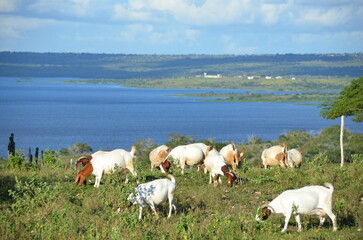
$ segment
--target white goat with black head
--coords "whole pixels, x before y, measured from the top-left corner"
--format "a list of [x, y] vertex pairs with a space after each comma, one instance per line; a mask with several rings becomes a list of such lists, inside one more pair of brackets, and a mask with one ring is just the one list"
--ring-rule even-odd
[[319, 228], [321, 228], [325, 220], [325, 215], [328, 215], [331, 219], [333, 223], [333, 231], [337, 231], [337, 226], [336, 217], [332, 211], [332, 196], [334, 189], [333, 185], [329, 183], [324, 183], [326, 187], [320, 186], [306, 186], [302, 188], [293, 190], [287, 190], [282, 193], [274, 199], [268, 204], [262, 205], [262, 211], [259, 207], [258, 212], [259, 212], [256, 216], [256, 220], [264, 220], [268, 218], [270, 214], [274, 213], [279, 214], [283, 214], [285, 217], [285, 223], [282, 232], [286, 232], [289, 220], [292, 214], [294, 214], [296, 221], [298, 225], [298, 233], [302, 230], [300, 218], [300, 214], [315, 215], [319, 215], [320, 221]]

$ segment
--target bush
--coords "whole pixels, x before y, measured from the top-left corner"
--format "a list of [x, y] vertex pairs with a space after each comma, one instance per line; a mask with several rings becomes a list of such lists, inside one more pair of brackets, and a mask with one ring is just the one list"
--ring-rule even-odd
[[17, 150], [15, 154], [10, 156], [6, 165], [7, 168], [21, 168], [23, 164], [25, 157], [24, 153], [23, 153], [19, 150]]
[[80, 154], [88, 152], [91, 152], [92, 150], [92, 148], [86, 143], [75, 143], [74, 145], [69, 148], [69, 153], [74, 155], [76, 154]]
[[48, 149], [47, 148], [43, 154], [43, 159], [45, 164], [56, 164], [58, 161], [58, 156], [59, 154], [55, 151]]

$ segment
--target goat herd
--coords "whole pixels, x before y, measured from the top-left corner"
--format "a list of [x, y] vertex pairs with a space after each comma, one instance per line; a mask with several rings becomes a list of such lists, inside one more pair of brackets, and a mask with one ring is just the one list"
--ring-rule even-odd
[[[159, 168], [164, 173], [168, 172], [172, 162], [181, 168], [181, 173], [184, 174], [184, 169], [186, 165], [191, 166], [198, 165], [198, 169], [203, 167], [205, 173], [209, 172], [209, 184], [213, 182], [215, 187], [222, 182], [220, 176], [223, 175], [227, 178], [226, 185], [230, 187], [237, 183], [237, 177], [235, 173], [229, 169], [229, 165], [234, 171], [238, 167], [245, 152], [244, 147], [240, 152], [237, 148], [233, 140], [230, 144], [222, 148], [219, 152], [215, 149], [203, 143], [196, 143], [178, 146], [172, 149], [164, 145], [159, 146], [151, 151], [149, 155], [149, 159], [151, 163], [151, 169]], [[328, 215], [331, 219], [333, 223], [333, 231], [337, 230], [336, 216], [332, 213], [332, 196], [334, 188], [332, 184], [325, 182], [325, 187], [321, 186], [308, 186], [298, 189], [285, 191], [278, 196], [269, 203], [260, 207], [256, 216], [256, 221], [265, 220], [271, 213], [282, 214], [285, 216], [285, 224], [281, 232], [286, 232], [288, 223], [292, 214], [294, 214], [298, 227], [298, 232], [301, 232], [300, 214], [317, 215], [320, 219], [319, 229], [321, 228], [325, 220], [324, 216]], [[116, 149], [112, 151], [98, 151], [89, 156], [79, 158], [76, 164], [76, 168], [85, 167], [77, 174], [75, 183], [79, 186], [83, 184], [88, 176], [92, 174], [96, 176], [94, 187], [98, 188], [103, 174], [112, 174], [116, 167], [127, 168], [134, 176], [138, 176], [134, 167], [133, 160], [135, 157], [136, 147], [132, 146], [131, 151], [127, 151], [122, 149]], [[143, 207], [149, 206], [157, 217], [155, 206], [168, 199], [169, 203], [169, 208], [168, 219], [171, 215], [173, 208], [176, 213], [176, 206], [173, 197], [176, 186], [175, 178], [169, 173], [165, 179], [159, 179], [149, 182], [141, 184], [135, 188], [135, 193], [131, 193], [127, 199], [135, 205], [139, 205], [139, 220], [141, 220]], [[300, 167], [302, 159], [301, 152], [295, 149], [287, 150], [286, 144], [282, 143], [281, 145], [273, 146], [263, 151], [261, 156], [262, 162], [261, 167], [266, 168], [273, 165], [277, 165], [283, 167]]]

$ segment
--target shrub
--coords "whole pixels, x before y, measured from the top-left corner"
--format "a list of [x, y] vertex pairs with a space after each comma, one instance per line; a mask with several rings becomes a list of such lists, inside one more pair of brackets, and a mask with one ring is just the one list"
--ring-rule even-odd
[[91, 152], [92, 150], [92, 148], [86, 143], [75, 143], [74, 145], [69, 148], [69, 152], [72, 154], [80, 154], [88, 152]]
[[43, 159], [45, 164], [56, 164], [58, 161], [59, 160], [58, 157], [59, 154], [55, 151], [48, 149], [47, 148], [43, 154]]
[[6, 165], [7, 168], [21, 168], [25, 158], [24, 152], [23, 154], [20, 150], [17, 150], [15, 154], [10, 156]]

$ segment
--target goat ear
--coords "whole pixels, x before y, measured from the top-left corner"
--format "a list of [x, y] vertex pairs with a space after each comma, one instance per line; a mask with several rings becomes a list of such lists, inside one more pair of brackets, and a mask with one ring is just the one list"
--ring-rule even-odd
[[236, 148], [235, 143], [233, 139], [231, 142], [232, 148], [234, 151]]
[[241, 154], [240, 152], [241, 158], [245, 153], [246, 151], [244, 147], [241, 149]]

